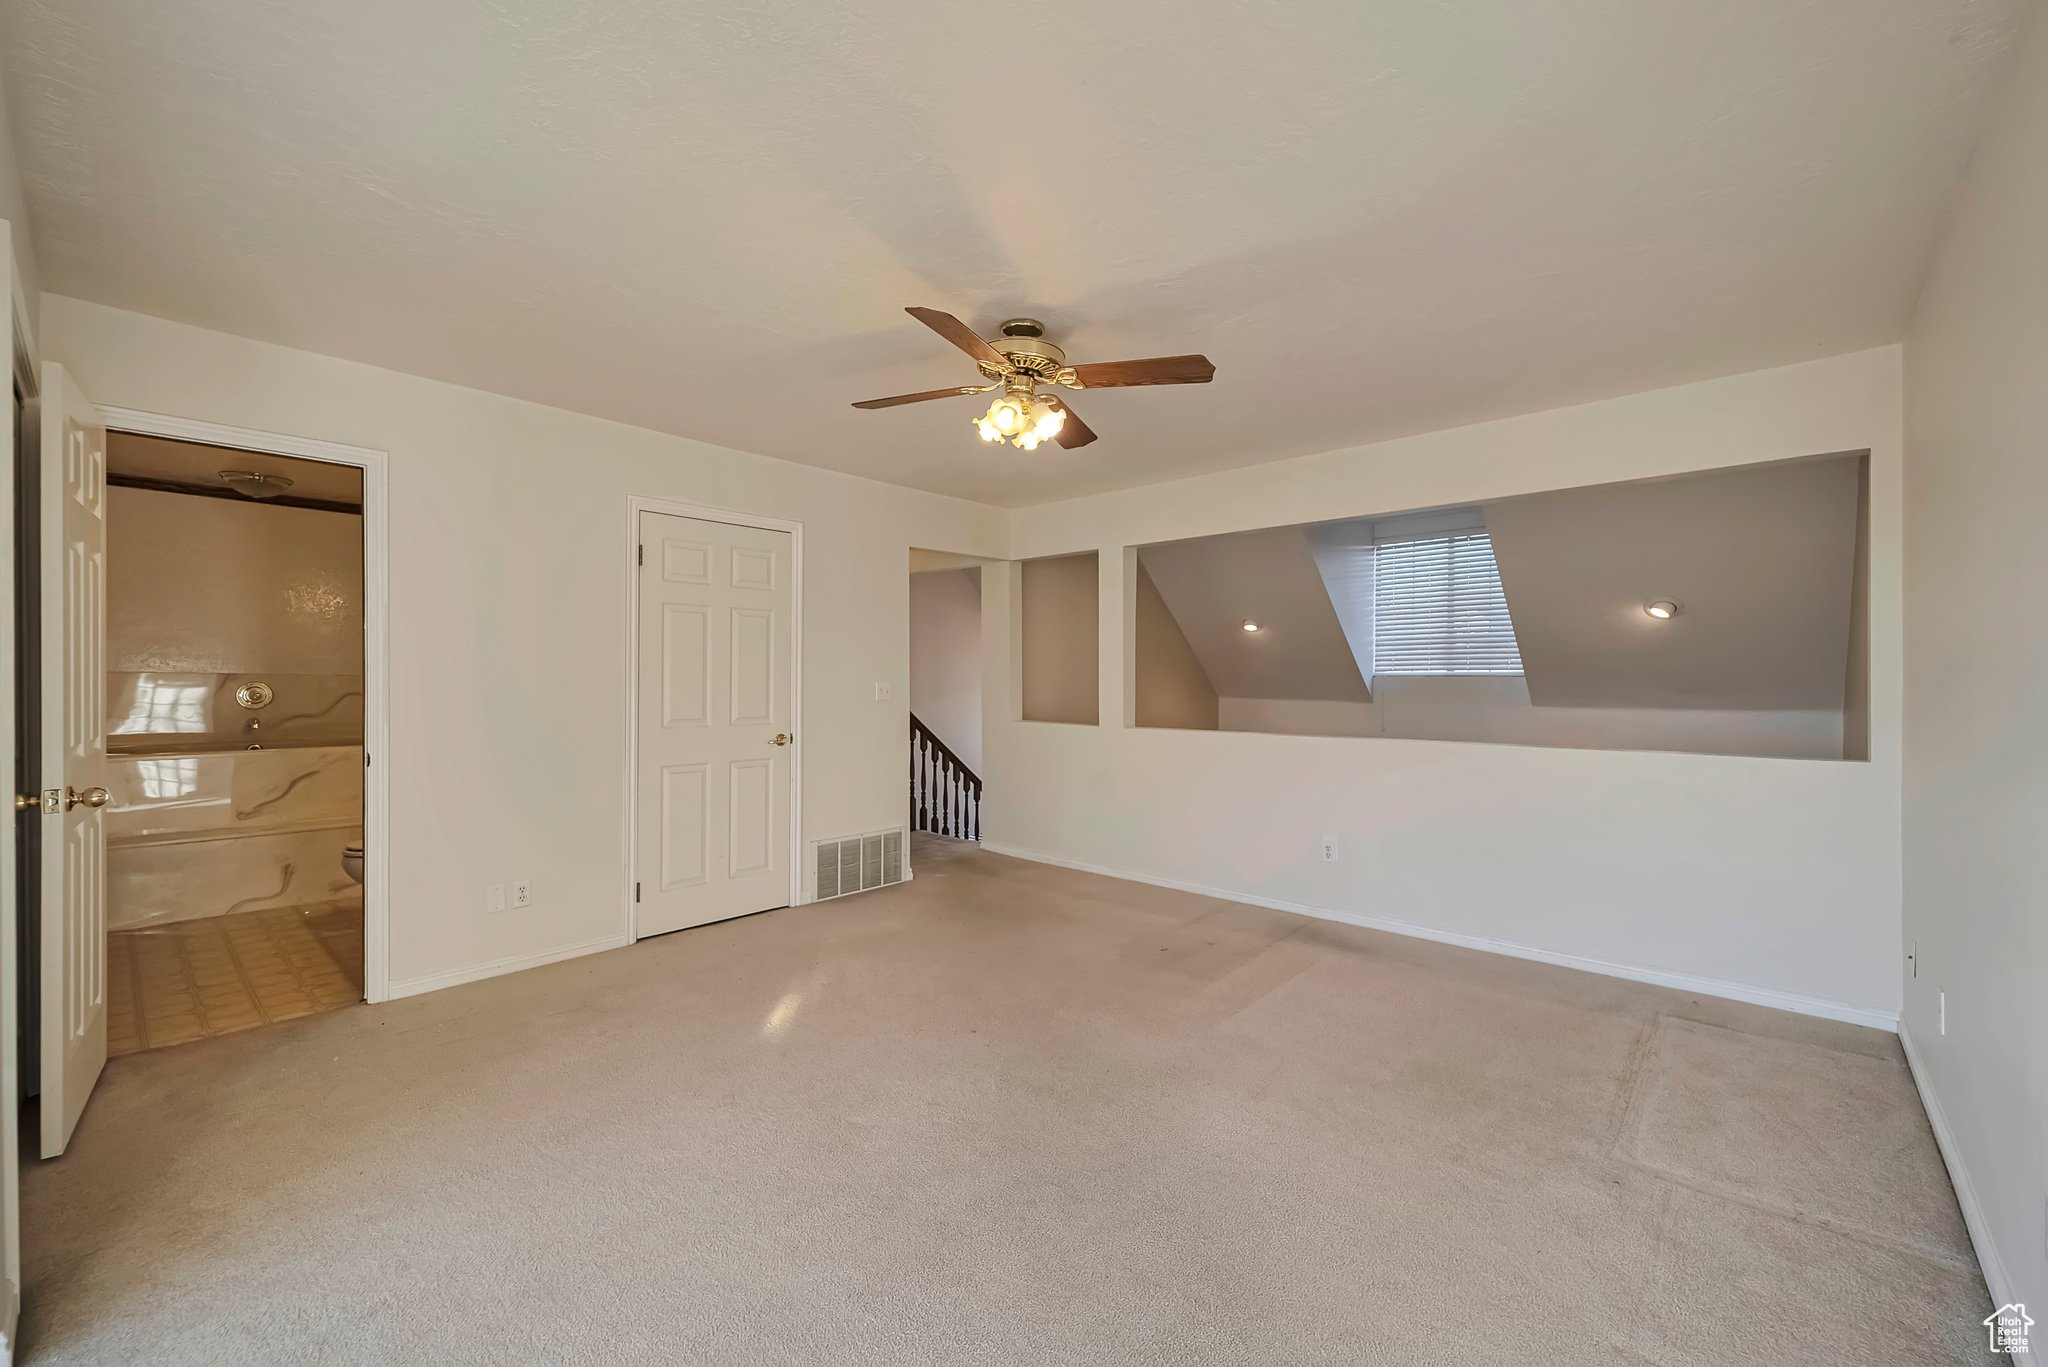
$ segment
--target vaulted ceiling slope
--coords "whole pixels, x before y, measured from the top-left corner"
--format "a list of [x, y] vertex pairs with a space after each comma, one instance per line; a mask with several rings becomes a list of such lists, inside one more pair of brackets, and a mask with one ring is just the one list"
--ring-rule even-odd
[[[1219, 697], [1368, 702], [1366, 673], [1347, 640], [1303, 528], [1285, 527], [1143, 547], [1141, 562]], [[1256, 633], [1242, 629], [1247, 618], [1261, 627]]]
[[[1862, 458], [1847, 456], [1717, 471], [1674, 479], [1605, 485], [1507, 500], [1486, 506], [1485, 514], [1533, 702], [1538, 706], [1639, 707], [1835, 711], [1843, 708], [1849, 659]], [[1657, 598], [1676, 601], [1682, 610], [1670, 621], [1651, 620], [1643, 608]]]
[[[1478, 510], [1491, 537], [1531, 700], [1534, 706], [1836, 712], [1843, 708], [1849, 679], [1863, 460], [1853, 455], [1740, 467], [1671, 478], [1585, 487], [1494, 502]], [[1371, 649], [1340, 626], [1340, 599], [1370, 614], [1372, 519], [1202, 538], [1143, 547], [1139, 557], [1220, 697], [1367, 701], [1372, 672]], [[1659, 622], [1644, 611], [1656, 599], [1679, 603], [1678, 617]], [[1261, 624], [1257, 634], [1241, 630], [1247, 617]]]
[[[83, 298], [532, 399], [727, 445], [997, 503], [1023, 505], [1895, 341], [2015, 22], [2021, 0], [1726, 0], [1704, 4], [1555, 0], [1529, 5], [1341, 0], [1189, 10], [1168, 0], [1130, 0], [1010, 36], [981, 9], [893, 0], [774, 5], [420, 5], [409, 1], [13, 0], [4, 8], [7, 84], [46, 287]], [[901, 315], [910, 303], [948, 309], [987, 334], [1011, 314], [1036, 315], [1079, 360], [1205, 351], [1220, 369], [1216, 384], [1077, 397], [1098, 444], [1025, 456], [972, 441], [967, 399], [861, 414], [851, 400], [972, 381], [963, 360]]]

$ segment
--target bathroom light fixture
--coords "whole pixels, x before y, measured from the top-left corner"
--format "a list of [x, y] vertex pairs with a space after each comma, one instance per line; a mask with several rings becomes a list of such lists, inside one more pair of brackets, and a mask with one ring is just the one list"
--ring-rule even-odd
[[1251, 619], [1245, 619], [1242, 623], [1242, 630], [1248, 633], [1253, 633], [1257, 632], [1261, 629], [1259, 624], [1255, 621]]
[[216, 473], [228, 487], [238, 493], [253, 499], [266, 500], [282, 494], [295, 483], [291, 478], [279, 475], [243, 470], [223, 470]]
[[1645, 605], [1644, 610], [1648, 616], [1660, 620], [1667, 620], [1679, 615], [1680, 605], [1674, 601], [1661, 599], [1651, 601]]

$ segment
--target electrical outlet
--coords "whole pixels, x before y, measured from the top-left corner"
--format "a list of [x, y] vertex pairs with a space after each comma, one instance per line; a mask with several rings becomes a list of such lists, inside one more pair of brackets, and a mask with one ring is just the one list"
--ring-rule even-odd
[[1320, 848], [1322, 861], [1329, 863], [1339, 862], [1339, 847], [1337, 838], [1333, 835], [1326, 835], [1322, 838]]
[[879, 681], [874, 684], [874, 700], [878, 702], [890, 701], [893, 696], [893, 683], [886, 681]]
[[527, 879], [521, 879], [513, 883], [511, 905], [514, 909], [530, 908], [533, 904], [532, 882]]
[[505, 888], [503, 884], [492, 884], [487, 887], [486, 902], [486, 911], [491, 914], [502, 913], [506, 908]]

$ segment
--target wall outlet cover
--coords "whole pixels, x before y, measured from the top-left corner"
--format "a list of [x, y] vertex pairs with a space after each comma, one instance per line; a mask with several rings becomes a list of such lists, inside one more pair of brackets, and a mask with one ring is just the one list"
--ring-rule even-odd
[[1333, 835], [1326, 835], [1321, 839], [1320, 849], [1322, 861], [1332, 863], [1339, 861], [1339, 846], [1337, 838]]
[[533, 904], [532, 882], [526, 879], [522, 879], [512, 884], [512, 893], [511, 904], [514, 909], [530, 908]]
[[503, 912], [506, 908], [505, 886], [501, 884], [492, 884], [487, 887], [486, 902], [487, 913], [494, 914]]
[[885, 681], [877, 681], [874, 686], [874, 699], [879, 702], [892, 700], [893, 694], [893, 683]]

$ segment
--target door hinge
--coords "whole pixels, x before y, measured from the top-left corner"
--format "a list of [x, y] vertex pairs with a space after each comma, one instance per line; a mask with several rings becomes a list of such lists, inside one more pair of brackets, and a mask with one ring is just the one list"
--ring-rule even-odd
[[366, 768], [371, 767], [371, 754], [366, 750], [364, 754], [364, 763]]
[[642, 566], [645, 564], [644, 544], [640, 544], [636, 546], [636, 564]]
[[636, 904], [641, 901], [641, 884], [636, 881], [635, 886], [635, 892], [634, 899]]

